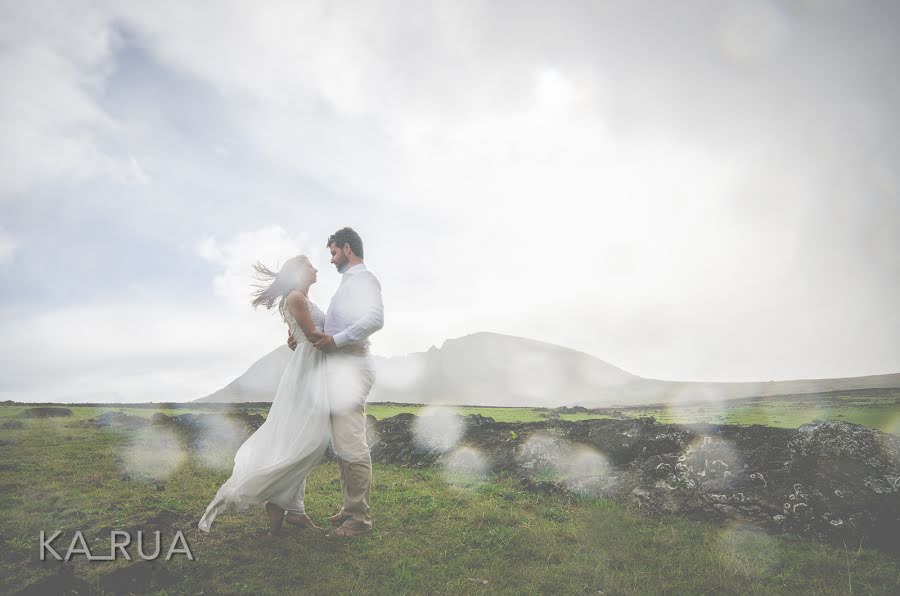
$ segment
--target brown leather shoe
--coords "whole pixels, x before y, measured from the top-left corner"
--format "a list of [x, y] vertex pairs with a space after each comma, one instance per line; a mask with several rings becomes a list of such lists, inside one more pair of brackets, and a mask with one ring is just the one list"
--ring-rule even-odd
[[287, 512], [284, 520], [286, 523], [304, 528], [317, 529], [323, 529], [315, 524], [306, 514], [300, 514], [293, 512]]
[[329, 518], [331, 524], [336, 527], [342, 525], [347, 519], [352, 519], [352, 515], [343, 512], [339, 512]]

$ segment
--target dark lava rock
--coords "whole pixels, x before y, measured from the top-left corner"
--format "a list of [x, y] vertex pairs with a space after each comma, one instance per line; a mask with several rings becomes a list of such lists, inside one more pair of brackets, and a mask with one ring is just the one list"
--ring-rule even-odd
[[137, 430], [146, 427], [150, 422], [144, 417], [128, 415], [122, 412], [105, 412], [94, 418], [90, 418], [86, 420], [73, 423], [69, 426], [76, 427], [89, 427], [93, 428], [112, 427], [119, 427], [131, 430]]
[[0, 429], [9, 430], [23, 429], [25, 426], [23, 422], [18, 420], [9, 420], [0, 425]]
[[208, 428], [220, 419], [231, 421], [241, 426], [251, 434], [263, 424], [266, 419], [259, 414], [249, 414], [243, 411], [225, 413], [221, 415], [215, 414], [196, 414], [188, 413], [172, 416], [159, 412], [153, 414], [151, 418], [151, 424], [178, 427], [189, 432], [195, 432], [202, 429]]
[[19, 414], [19, 417], [26, 418], [38, 418], [61, 417], [67, 417], [72, 415], [72, 410], [68, 408], [56, 407], [33, 407], [25, 410]]
[[171, 586], [178, 581], [177, 577], [160, 563], [156, 561], [139, 560], [129, 565], [117, 569], [100, 577], [100, 583], [104, 591], [115, 594], [141, 594], [161, 590]]
[[415, 467], [434, 464], [442, 453], [420, 445], [414, 440], [413, 426], [416, 416], [408, 413], [402, 413], [392, 417], [376, 422], [374, 426], [367, 429], [370, 450], [373, 461], [381, 461], [402, 464]]
[[214, 451], [220, 447], [231, 448], [235, 449], [263, 424], [265, 420], [260, 414], [249, 414], [243, 411], [220, 414], [198, 414], [188, 413], [172, 416], [159, 412], [155, 413], [151, 418], [151, 425], [171, 429], [184, 439], [187, 447], [194, 451], [201, 451], [205, 450]]
[[[837, 544], [857, 544], [895, 551], [900, 548], [900, 438], [847, 422], [818, 422], [793, 429], [753, 426], [660, 424], [651, 418], [622, 420], [604, 419], [575, 421], [555, 420], [502, 423], [478, 415], [455, 419], [463, 430], [456, 446], [473, 450], [483, 458], [488, 471], [517, 475], [526, 489], [544, 493], [566, 492], [584, 497], [609, 497], [652, 513], [675, 513], [706, 521], [743, 520], [773, 531], [825, 539]], [[376, 422], [369, 430], [372, 460], [414, 467], [443, 464], [444, 453], [415, 441], [416, 415], [402, 414]]]

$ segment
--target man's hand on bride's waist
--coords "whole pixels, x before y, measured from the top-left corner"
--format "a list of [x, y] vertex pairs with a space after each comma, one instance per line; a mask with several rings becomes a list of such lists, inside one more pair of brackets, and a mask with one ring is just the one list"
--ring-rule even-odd
[[328, 353], [336, 351], [337, 347], [335, 343], [332, 335], [323, 334], [318, 340], [312, 342], [313, 346], [319, 350]]
[[[315, 345], [320, 340], [325, 337], [330, 337], [320, 333], [312, 333], [306, 336], [306, 338], [309, 342]], [[291, 350], [295, 350], [297, 343], [297, 341], [289, 331], [287, 345]]]

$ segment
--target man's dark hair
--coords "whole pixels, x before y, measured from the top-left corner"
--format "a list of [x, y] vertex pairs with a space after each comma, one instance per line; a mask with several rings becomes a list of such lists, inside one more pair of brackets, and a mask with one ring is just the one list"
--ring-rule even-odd
[[350, 227], [345, 227], [332, 234], [329, 238], [326, 247], [330, 247], [332, 243], [336, 244], [338, 251], [342, 249], [345, 243], [349, 245], [354, 254], [361, 259], [364, 259], [363, 250], [363, 243], [358, 233]]

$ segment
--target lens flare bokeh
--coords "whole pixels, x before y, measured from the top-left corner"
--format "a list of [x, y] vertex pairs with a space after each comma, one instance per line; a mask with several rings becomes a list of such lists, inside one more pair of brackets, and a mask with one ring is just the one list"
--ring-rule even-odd
[[615, 482], [616, 476], [612, 473], [613, 468], [606, 457], [597, 450], [585, 445], [575, 445], [573, 453], [560, 465], [560, 471], [564, 485], [573, 493], [586, 497], [600, 497]]
[[461, 487], [469, 487], [486, 482], [488, 478], [488, 473], [490, 468], [488, 458], [478, 449], [471, 446], [461, 446], [445, 454], [440, 461], [442, 465], [442, 475], [446, 483]]
[[517, 457], [522, 468], [537, 477], [545, 476], [551, 478], [558, 478], [562, 462], [571, 452], [571, 446], [567, 440], [542, 433], [534, 433], [528, 437], [518, 450]]
[[166, 478], [179, 466], [187, 460], [188, 455], [183, 447], [180, 437], [170, 430], [157, 426], [151, 425], [136, 432], [127, 446], [120, 455], [119, 462], [122, 471], [135, 478], [145, 480], [161, 480]]
[[416, 418], [413, 426], [414, 442], [421, 448], [431, 451], [443, 453], [449, 451], [459, 443], [464, 431], [464, 427], [462, 419], [453, 408], [433, 406], [424, 408]]
[[239, 422], [231, 418], [217, 414], [210, 414], [199, 417], [200, 429], [196, 440], [194, 455], [200, 464], [209, 468], [225, 471], [229, 470], [233, 467], [235, 454], [237, 450], [247, 437], [247, 432]]
[[761, 578], [769, 576], [778, 566], [781, 556], [777, 541], [761, 529], [745, 523], [734, 522], [729, 524], [719, 533], [715, 542], [716, 554], [726, 567], [736, 574], [750, 578]]

